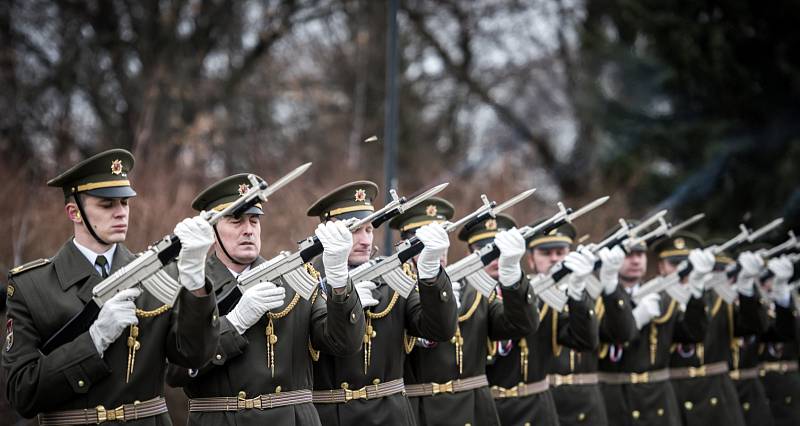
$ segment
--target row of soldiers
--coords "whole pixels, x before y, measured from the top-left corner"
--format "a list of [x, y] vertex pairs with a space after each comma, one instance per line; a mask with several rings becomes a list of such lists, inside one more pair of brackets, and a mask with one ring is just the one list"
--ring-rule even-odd
[[[259, 202], [210, 224], [206, 212], [224, 212], [254, 185], [245, 173], [216, 182], [197, 196], [191, 206], [202, 214], [182, 221], [173, 230], [181, 252], [163, 271], [179, 285], [172, 305], [135, 285], [103, 299], [86, 331], [52, 349], [47, 343], [99, 298], [96, 288], [147, 258], [124, 247], [130, 209], [127, 201], [136, 195], [128, 175], [135, 161], [129, 152], [117, 149], [95, 154], [47, 183], [64, 191], [66, 215], [75, 232], [54, 257], [28, 263], [11, 270], [7, 294], [8, 316], [2, 362], [10, 405], [25, 417], [37, 416], [41, 425], [96, 424], [121, 421], [137, 424], [169, 424], [163, 383], [183, 388], [188, 398], [189, 424], [412, 425], [700, 425], [714, 421], [734, 425], [792, 425], [800, 423], [799, 317], [792, 281], [798, 279], [789, 256], [775, 257], [768, 262], [752, 247], [733, 257], [708, 249], [698, 237], [680, 232], [648, 246], [646, 240], [594, 250], [576, 248], [576, 229], [569, 223], [525, 238], [512, 217], [502, 214], [464, 225], [457, 236], [475, 253], [491, 245], [499, 254], [484, 269], [494, 288], [487, 294], [464, 280], [451, 281], [445, 269], [450, 241], [444, 225], [455, 217], [453, 205], [434, 196], [394, 217], [389, 224], [404, 241], [417, 240], [425, 247], [402, 267], [416, 285], [406, 297], [381, 279], [354, 282], [351, 276], [373, 257], [373, 226], [368, 222], [354, 229], [349, 225], [374, 213], [378, 187], [369, 181], [351, 182], [330, 192], [308, 208], [308, 215], [321, 219], [315, 233], [323, 252], [303, 268], [318, 284], [307, 299], [283, 278], [250, 285], [229, 310], [219, 308], [250, 271], [270, 265], [261, 255], [261, 218], [269, 211]], [[656, 257], [659, 274], [668, 278], [682, 268], [682, 287], [690, 293], [683, 301], [664, 291], [641, 295], [649, 251]], [[735, 289], [735, 299], [724, 298], [707, 285], [712, 271], [731, 270], [734, 263], [738, 268], [727, 287]], [[571, 272], [547, 291], [565, 303], [547, 303], [533, 288], [561, 268]]]

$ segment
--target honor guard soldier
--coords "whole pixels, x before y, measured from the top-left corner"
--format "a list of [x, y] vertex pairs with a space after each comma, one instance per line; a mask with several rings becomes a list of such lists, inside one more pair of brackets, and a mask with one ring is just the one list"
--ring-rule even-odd
[[[500, 249], [500, 257], [486, 267], [487, 275], [500, 282], [496, 290], [487, 299], [473, 287], [461, 282], [453, 282], [453, 291], [458, 307], [458, 324], [454, 335], [444, 341], [438, 342], [420, 338], [414, 346], [409, 345], [410, 353], [405, 377], [411, 381], [405, 385], [420, 425], [500, 425], [485, 371], [488, 352], [493, 347], [492, 340], [519, 338], [537, 327], [538, 319], [535, 298], [522, 272], [520, 262], [525, 250], [525, 243], [512, 218], [499, 213], [494, 219], [489, 219], [464, 228], [459, 233], [459, 239], [468, 243], [472, 252], [492, 242]], [[389, 225], [407, 235], [415, 232], [428, 215], [444, 213], [442, 220], [452, 218], [453, 207], [444, 200], [435, 199], [429, 204], [398, 217]]]
[[[182, 386], [189, 397], [189, 423], [200, 425], [238, 425], [287, 424], [320, 425], [320, 420], [312, 402], [312, 345], [316, 350], [343, 356], [355, 353], [360, 346], [364, 330], [363, 316], [357, 294], [342, 287], [315, 291], [310, 300], [303, 299], [283, 282], [260, 282], [245, 291], [234, 308], [220, 319], [220, 339], [215, 356], [208, 365], [198, 370], [170, 366], [167, 382], [172, 386]], [[216, 239], [213, 252], [206, 263], [206, 272], [219, 299], [237, 286], [237, 277], [267, 261], [260, 256], [262, 205], [257, 204], [239, 216], [225, 216], [215, 226]], [[193, 209], [220, 211], [249, 189], [248, 174], [237, 174], [221, 180], [200, 193], [192, 203]], [[346, 233], [333, 244], [326, 238], [320, 238], [326, 251], [348, 244]], [[310, 274], [315, 272], [307, 265]], [[352, 318], [353, 311], [360, 313]]]
[[733, 284], [739, 293], [744, 293], [749, 297], [757, 297], [762, 306], [757, 321], [761, 329], [758, 333], [745, 334], [736, 338], [729, 361], [730, 375], [738, 395], [738, 399], [746, 426], [773, 426], [774, 422], [764, 387], [759, 377], [759, 339], [766, 331], [769, 326], [768, 303], [759, 286], [755, 285], [757, 280], [764, 268], [764, 262], [753, 253], [756, 244], [760, 246], [764, 243], [754, 243], [741, 250], [737, 262], [726, 253], [717, 254], [715, 269], [724, 271], [736, 264], [740, 269]]
[[126, 150], [116, 149], [101, 153], [81, 162], [50, 181], [48, 185], [64, 189], [66, 217], [73, 223], [74, 236], [64, 244], [54, 257], [40, 260], [12, 269], [10, 274], [8, 308], [8, 334], [3, 356], [3, 368], [7, 378], [8, 397], [13, 407], [26, 417], [38, 415], [41, 425], [95, 424], [116, 421], [145, 425], [170, 423], [163, 394], [166, 360], [186, 368], [200, 368], [211, 358], [218, 341], [216, 302], [202, 267], [213, 238], [211, 226], [200, 217], [184, 220], [175, 227], [174, 233], [181, 241], [181, 250], [177, 264], [179, 292], [175, 306], [164, 305], [149, 293], [133, 287], [120, 291], [103, 304], [98, 316], [87, 331], [45, 355], [40, 350], [44, 343], [89, 303], [93, 303], [93, 287], [137, 257], [123, 245], [128, 230], [130, 198], [136, 196], [128, 176], [135, 160]]
[[[619, 284], [618, 275], [626, 254], [620, 246], [616, 246], [611, 249], [603, 248], [597, 254], [602, 263], [599, 273], [600, 282], [603, 289], [601, 295], [595, 300], [590, 300], [599, 324], [599, 337], [601, 346], [599, 351], [579, 351], [565, 346], [555, 359], [551, 368], [550, 383], [561, 426], [587, 424], [599, 426], [608, 424], [605, 405], [598, 382], [598, 354], [606, 355], [609, 344], [622, 345], [632, 339], [636, 330], [629, 297]], [[631, 247], [632, 251], [647, 251], [642, 244]], [[591, 259], [594, 255], [585, 253]], [[583, 297], [589, 297], [588, 293]]]
[[762, 336], [760, 348], [761, 355], [760, 376], [770, 403], [775, 426], [800, 425], [800, 372], [798, 372], [798, 357], [800, 357], [800, 304], [796, 293], [788, 283], [793, 279], [793, 263], [786, 257], [772, 258], [767, 263], [767, 268], [772, 276], [765, 281], [764, 288], [772, 303], [770, 327]]
[[[453, 336], [456, 322], [456, 305], [449, 280], [439, 262], [449, 246], [447, 234], [437, 223], [420, 227], [416, 235], [425, 246], [419, 255], [418, 292], [413, 290], [406, 300], [383, 282], [355, 282], [364, 310], [367, 327], [363, 337], [363, 348], [358, 354], [351, 356], [337, 356], [321, 353], [314, 365], [314, 401], [323, 425], [415, 425], [415, 421], [411, 406], [404, 392], [403, 371], [407, 335], [418, 336], [434, 341], [446, 340]], [[365, 217], [374, 211], [373, 203], [378, 191], [377, 185], [367, 181], [357, 181], [339, 187], [317, 201], [308, 211], [309, 216], [321, 218], [322, 226], [350, 235], [343, 223], [348, 219]], [[334, 263], [331, 256], [323, 254], [320, 267], [324, 286], [339, 287], [348, 285], [349, 275], [348, 268], [353, 268], [368, 262], [372, 253], [373, 229], [371, 224], [367, 224], [352, 232], [352, 240]]]
[[520, 339], [504, 340], [495, 342], [494, 354], [487, 369], [489, 379], [502, 425], [559, 425], [558, 415], [548, 381], [553, 362], [566, 347], [581, 351], [592, 351], [598, 348], [598, 324], [593, 308], [588, 298], [584, 296], [585, 278], [593, 271], [594, 261], [579, 253], [569, 251], [577, 233], [571, 224], [566, 224], [547, 234], [537, 234], [529, 241], [527, 258], [529, 266], [537, 275], [547, 274], [553, 266], [563, 260], [573, 273], [567, 280], [567, 288], [553, 289], [553, 291], [568, 292], [568, 301], [564, 312], [556, 312], [548, 305], [539, 304], [539, 326], [537, 331], [530, 332]]
[[[717, 421], [727, 425], [746, 425], [735, 387], [728, 371], [729, 363], [738, 368], [738, 339], [743, 336], [763, 333], [767, 327], [765, 306], [754, 292], [753, 283], [746, 283], [744, 278], [738, 289], [738, 300], [734, 303], [727, 303], [718, 292], [707, 287], [704, 292], [705, 304], [709, 309], [709, 325], [703, 342], [694, 344], [676, 344], [670, 362], [672, 383], [679, 404], [682, 408], [683, 425], [706, 424]], [[712, 264], [712, 268], [724, 271], [725, 266], [734, 261], [726, 256], [714, 257], [709, 251], [700, 258], [706, 264]]]
[[[665, 293], [655, 293], [644, 297], [639, 304], [634, 304], [633, 314], [638, 333], [627, 345], [610, 345], [608, 353], [601, 361], [603, 391], [610, 425], [667, 425], [676, 426], [681, 424], [681, 414], [669, 378], [668, 365], [672, 343], [699, 343], [704, 338], [708, 323], [702, 291], [702, 275], [691, 276], [688, 285], [693, 286], [693, 294], [684, 309]], [[680, 263], [689, 259], [697, 271], [705, 267], [707, 273], [713, 265], [713, 257], [709, 265], [706, 257], [700, 249], [702, 245], [698, 238], [685, 234], [678, 234], [658, 241], [651, 248], [658, 261], [659, 274], [665, 276], [676, 270]], [[646, 272], [646, 258], [637, 252], [633, 252], [626, 257], [621, 272], [623, 285], [633, 294], [637, 291]]]

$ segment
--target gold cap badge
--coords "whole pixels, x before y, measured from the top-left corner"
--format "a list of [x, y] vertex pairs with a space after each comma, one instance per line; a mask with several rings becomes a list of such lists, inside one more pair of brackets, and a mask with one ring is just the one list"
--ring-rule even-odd
[[250, 188], [250, 186], [246, 184], [240, 184], [238, 188], [238, 191], [239, 195], [245, 195]]
[[674, 241], [674, 247], [677, 249], [684, 249], [686, 246], [685, 240], [682, 238], [676, 238]]
[[111, 173], [115, 175], [121, 175], [123, 170], [123, 168], [121, 160], [117, 159], [116, 159], [112, 161], [111, 166]]
[[437, 215], [438, 211], [437, 207], [434, 205], [428, 205], [426, 209], [426, 215], [431, 217], [435, 217]]
[[497, 223], [495, 219], [488, 219], [485, 223], [485, 228], [488, 230], [496, 230], [497, 228]]
[[366, 191], [363, 189], [360, 189], [356, 190], [354, 198], [356, 202], [364, 202], [366, 199]]

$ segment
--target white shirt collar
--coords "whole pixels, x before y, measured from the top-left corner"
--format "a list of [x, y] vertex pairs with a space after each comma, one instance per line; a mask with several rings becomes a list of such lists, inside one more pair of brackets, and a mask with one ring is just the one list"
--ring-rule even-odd
[[117, 245], [113, 243], [110, 249], [103, 253], [96, 253], [90, 249], [80, 244], [77, 240], [73, 238], [73, 243], [89, 262], [92, 265], [100, 272], [98, 267], [95, 264], [97, 257], [101, 255], [105, 256], [108, 262], [107, 265], [107, 273], [111, 271], [113, 259]]
[[251, 266], [252, 265], [247, 265], [245, 269], [241, 270], [243, 271], [238, 273], [226, 267], [233, 276], [234, 278], [238, 278], [238, 276], [250, 270]]
[[633, 286], [629, 287], [623, 285], [623, 287], [628, 294], [631, 295], [640, 287], [640, 283], [638, 283]]

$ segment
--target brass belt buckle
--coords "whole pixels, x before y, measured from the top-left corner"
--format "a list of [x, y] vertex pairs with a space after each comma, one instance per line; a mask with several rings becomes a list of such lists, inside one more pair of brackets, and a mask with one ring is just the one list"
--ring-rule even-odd
[[436, 395], [440, 393], [454, 393], [453, 386], [453, 382], [452, 380], [442, 384], [436, 383], [432, 383], [432, 395]]
[[688, 369], [689, 377], [692, 378], [703, 376], [705, 376], [706, 372], [705, 366], [700, 366], [702, 367], [689, 367]]
[[107, 421], [116, 421], [125, 422], [124, 404], [116, 408], [111, 410], [106, 410], [103, 405], [96, 406], [97, 423], [99, 424], [103, 423]]
[[361, 399], [367, 399], [367, 391], [365, 387], [355, 390], [344, 389], [345, 395], [345, 402], [348, 402], [352, 400]]
[[256, 408], [261, 409], [262, 404], [261, 403], [261, 399], [259, 395], [253, 398], [247, 399], [245, 392], [241, 391], [238, 395], [237, 402], [237, 407], [239, 410], [246, 409], [251, 409]]
[[632, 384], [648, 383], [649, 381], [649, 372], [644, 372], [642, 373], [630, 373], [630, 380]]

